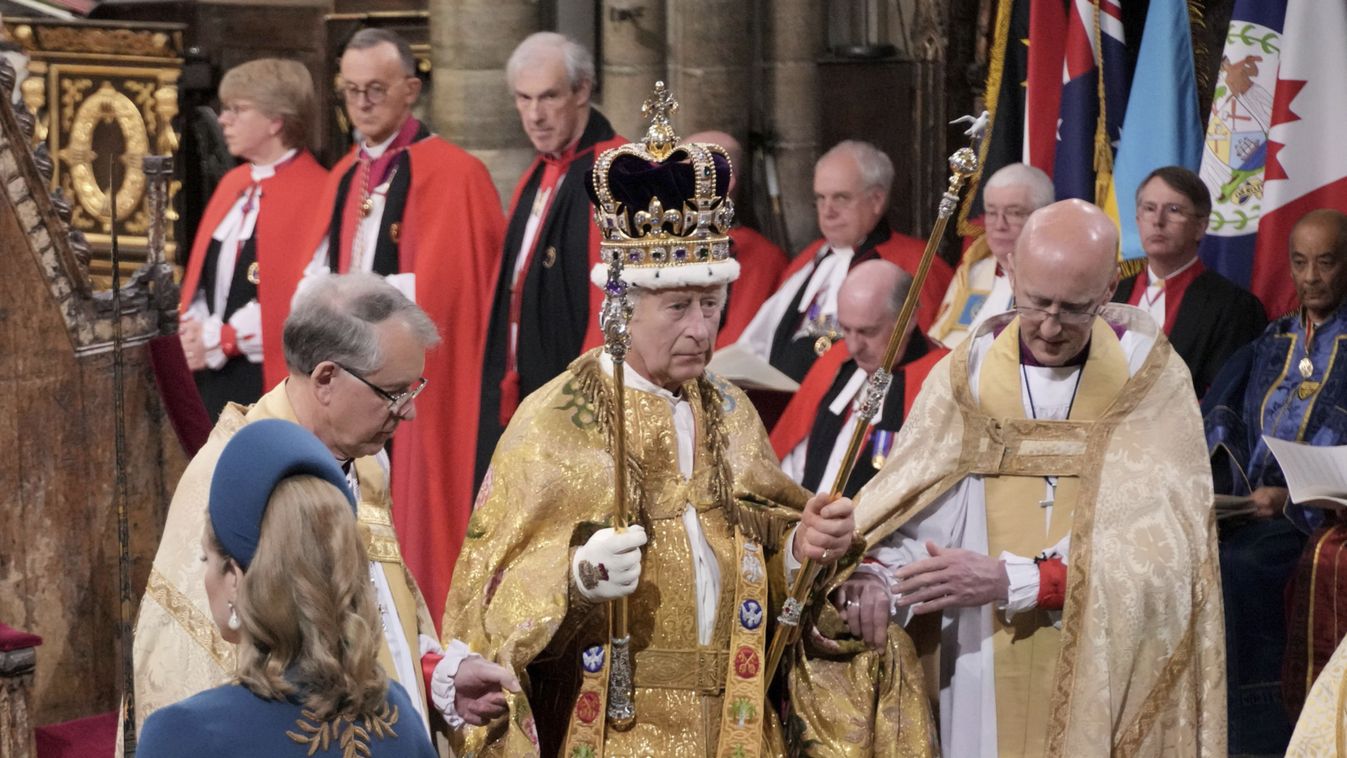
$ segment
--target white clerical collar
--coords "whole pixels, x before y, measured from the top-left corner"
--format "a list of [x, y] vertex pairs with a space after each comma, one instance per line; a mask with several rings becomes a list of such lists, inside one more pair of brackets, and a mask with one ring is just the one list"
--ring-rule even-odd
[[258, 182], [271, 177], [275, 174], [278, 166], [294, 157], [297, 152], [297, 148], [291, 148], [285, 152], [276, 160], [270, 163], [264, 164], [254, 163], [250, 164], [250, 171], [252, 182]]
[[1153, 287], [1158, 286], [1162, 286], [1163, 282], [1176, 276], [1196, 264], [1199, 258], [1195, 256], [1185, 264], [1167, 276], [1163, 277], [1157, 274], [1148, 262], [1148, 286]]
[[369, 145], [368, 140], [362, 140], [363, 149], [370, 159], [376, 159], [382, 156], [396, 138], [402, 129], [400, 128], [392, 133], [387, 139], [376, 145]]
[[[666, 399], [672, 406], [682, 402], [686, 402], [686, 398], [681, 395], [677, 395], [647, 379], [627, 364], [624, 373], [624, 386]], [[600, 365], [606, 375], [613, 376], [613, 363], [611, 357], [605, 352], [600, 355]]]

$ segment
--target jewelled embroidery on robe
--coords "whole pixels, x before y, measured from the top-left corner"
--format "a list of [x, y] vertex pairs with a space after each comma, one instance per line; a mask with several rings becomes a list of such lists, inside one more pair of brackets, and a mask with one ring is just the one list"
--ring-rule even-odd
[[703, 376], [717, 391], [721, 398], [723, 411], [727, 414], [732, 413], [736, 407], [736, 400], [731, 390], [731, 383], [712, 371], [704, 371]]
[[578, 428], [585, 429], [594, 425], [597, 419], [595, 411], [588, 398], [584, 396], [576, 382], [572, 380], [567, 382], [562, 389], [562, 394], [569, 398], [568, 402], [555, 409], [564, 411], [572, 410], [570, 421]]
[[326, 752], [334, 740], [341, 749], [343, 758], [357, 758], [371, 755], [370, 745], [371, 735], [380, 740], [398, 736], [393, 727], [399, 720], [399, 712], [396, 706], [385, 704], [381, 712], [358, 722], [351, 716], [340, 715], [328, 720], [323, 720], [310, 710], [302, 710], [300, 719], [296, 719], [296, 726], [303, 734], [288, 730], [286, 734], [292, 741], [308, 747], [308, 755], [312, 756], [320, 751]]

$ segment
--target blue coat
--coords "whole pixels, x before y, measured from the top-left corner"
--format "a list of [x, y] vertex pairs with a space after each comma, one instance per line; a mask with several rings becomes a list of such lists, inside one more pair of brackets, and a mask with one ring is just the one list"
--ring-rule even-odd
[[139, 737], [137, 755], [141, 758], [225, 758], [263, 756], [343, 756], [343, 739], [367, 743], [370, 755], [380, 758], [433, 758], [437, 756], [423, 723], [403, 688], [396, 682], [389, 681], [386, 712], [381, 720], [349, 722], [339, 718], [325, 723], [305, 713], [297, 702], [265, 700], [239, 684], [220, 686], [154, 712], [145, 722]]

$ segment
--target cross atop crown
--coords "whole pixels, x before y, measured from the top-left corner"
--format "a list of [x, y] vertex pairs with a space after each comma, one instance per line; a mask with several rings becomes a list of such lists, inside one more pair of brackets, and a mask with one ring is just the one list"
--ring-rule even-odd
[[643, 141], [647, 149], [654, 158], [659, 161], [665, 160], [673, 151], [679, 140], [670, 122], [670, 117], [677, 112], [679, 105], [665, 85], [663, 81], [656, 81], [653, 95], [642, 103], [642, 116], [651, 122]]

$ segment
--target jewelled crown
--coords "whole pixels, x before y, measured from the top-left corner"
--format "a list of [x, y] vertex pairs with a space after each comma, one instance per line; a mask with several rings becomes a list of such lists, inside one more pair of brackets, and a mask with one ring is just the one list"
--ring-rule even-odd
[[622, 261], [622, 279], [637, 287], [659, 288], [730, 283], [739, 277], [739, 263], [731, 257], [729, 231], [733, 218], [733, 205], [728, 195], [732, 167], [727, 151], [719, 145], [703, 143], [680, 143], [669, 119], [679, 106], [662, 82], [657, 82], [652, 96], [642, 106], [642, 115], [651, 122], [642, 141], [607, 150], [599, 156], [590, 175], [589, 190], [595, 207], [594, 218], [602, 234], [601, 261], [592, 271], [591, 280], [602, 288], [607, 280], [608, 263], [617, 257]]

